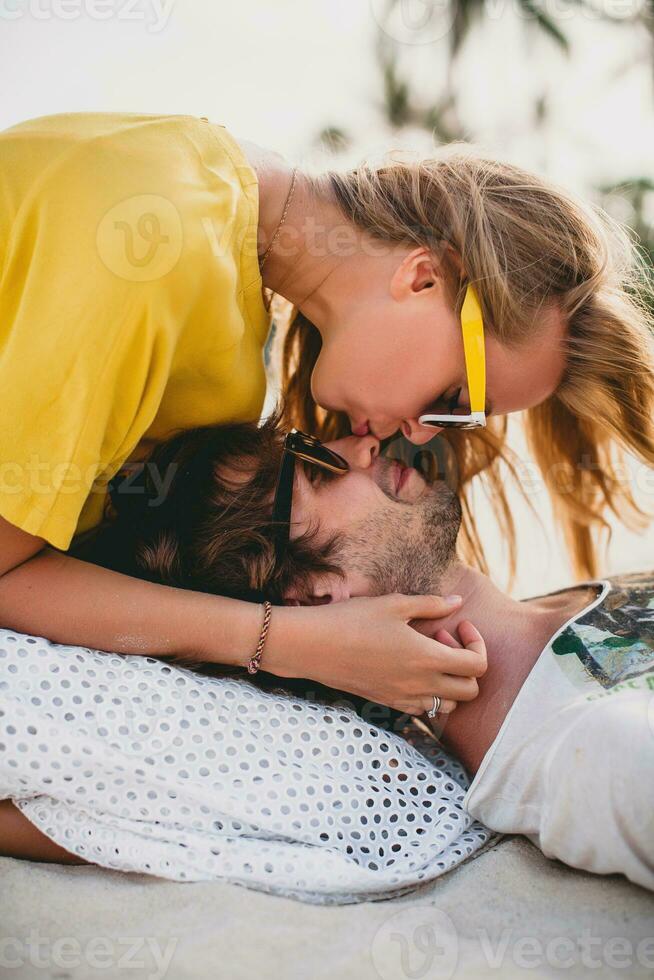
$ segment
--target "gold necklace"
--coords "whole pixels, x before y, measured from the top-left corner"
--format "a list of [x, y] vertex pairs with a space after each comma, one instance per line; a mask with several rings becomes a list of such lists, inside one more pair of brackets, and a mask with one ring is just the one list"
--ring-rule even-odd
[[296, 166], [293, 170], [291, 186], [286, 200], [282, 216], [271, 241], [262, 258], [260, 264], [260, 270], [262, 270], [264, 265], [268, 258], [270, 253], [278, 238], [288, 212], [295, 188], [298, 174], [298, 169]]

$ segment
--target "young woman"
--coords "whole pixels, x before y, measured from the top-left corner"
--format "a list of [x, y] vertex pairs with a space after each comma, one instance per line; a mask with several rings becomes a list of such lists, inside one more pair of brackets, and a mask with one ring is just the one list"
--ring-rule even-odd
[[[233, 138], [222, 126], [190, 117], [66, 115], [27, 122], [0, 135], [0, 381], [4, 397], [0, 431], [0, 623], [4, 626], [94, 648], [243, 665], [251, 658], [261, 632], [261, 608], [253, 603], [166, 588], [77, 561], [66, 553], [75, 535], [96, 525], [103, 511], [107, 479], [172, 431], [210, 423], [255, 419], [262, 409], [265, 385], [262, 352], [269, 326], [263, 288], [279, 294], [299, 309], [287, 341], [287, 383], [297, 421], [387, 437], [399, 429], [415, 443], [427, 441], [439, 428], [424, 422], [474, 413], [474, 421], [527, 408], [533, 448], [549, 479], [552, 464], [569, 478], [569, 492], [556, 505], [580, 564], [592, 565], [591, 528], [605, 507], [630, 503], [629, 492], [612, 486], [614, 448], [622, 444], [652, 464], [654, 385], [647, 319], [633, 291], [634, 256], [624, 236], [558, 190], [516, 168], [455, 153], [311, 179], [274, 154]], [[441, 617], [449, 607], [433, 596], [393, 596], [314, 608], [275, 609], [266, 646], [266, 669], [283, 677], [301, 676], [390, 705], [414, 698], [418, 711], [451, 692], [444, 647], [410, 627], [409, 620]], [[453, 432], [462, 482], [490, 466], [502, 450], [505, 429], [502, 419], [471, 437]], [[479, 303], [475, 377], [485, 368], [487, 405], [469, 385], [470, 365], [461, 316], [473, 288]]]

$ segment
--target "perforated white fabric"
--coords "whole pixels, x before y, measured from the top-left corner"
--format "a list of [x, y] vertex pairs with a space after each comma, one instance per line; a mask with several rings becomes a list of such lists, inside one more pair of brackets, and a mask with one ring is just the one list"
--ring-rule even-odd
[[347, 902], [387, 896], [443, 874], [480, 848], [492, 834], [466, 814], [461, 806], [468, 783], [464, 770], [428, 739], [418, 749], [403, 738], [366, 723], [349, 707], [327, 706], [282, 694], [261, 691], [246, 680], [209, 678], [144, 656], [126, 657], [62, 645], [0, 629], [0, 798], [11, 798], [39, 829], [67, 850], [102, 866], [186, 881], [221, 879], [314, 902]]

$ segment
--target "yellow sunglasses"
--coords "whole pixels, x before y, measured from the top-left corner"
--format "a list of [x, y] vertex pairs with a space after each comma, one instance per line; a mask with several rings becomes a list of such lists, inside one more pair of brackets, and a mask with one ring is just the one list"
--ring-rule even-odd
[[419, 416], [419, 423], [426, 426], [472, 428], [486, 426], [486, 375], [484, 329], [481, 307], [476, 292], [470, 284], [467, 288], [461, 312], [461, 322], [465, 363], [470, 403], [469, 413], [451, 414], [441, 414], [427, 413]]

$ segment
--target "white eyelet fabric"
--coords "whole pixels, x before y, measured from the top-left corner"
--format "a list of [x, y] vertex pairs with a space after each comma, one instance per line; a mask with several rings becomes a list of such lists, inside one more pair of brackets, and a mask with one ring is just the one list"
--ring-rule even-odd
[[492, 834], [463, 811], [462, 802], [469, 782], [462, 768], [428, 738], [414, 743], [369, 724], [349, 707], [327, 706], [295, 696], [260, 690], [244, 679], [207, 677], [148, 657], [109, 654], [0, 630], [0, 798], [12, 798], [32, 823], [65, 849], [101, 866], [186, 881], [219, 879], [312, 902], [349, 902], [390, 896], [443, 874], [483, 846]]

